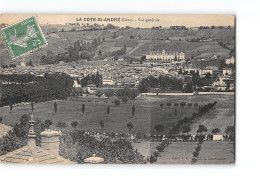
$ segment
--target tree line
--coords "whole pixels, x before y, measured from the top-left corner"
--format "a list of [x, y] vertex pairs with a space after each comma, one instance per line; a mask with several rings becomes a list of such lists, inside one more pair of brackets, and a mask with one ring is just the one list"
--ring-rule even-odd
[[99, 74], [99, 72], [96, 72], [96, 74], [89, 75], [89, 74], [85, 77], [80, 80], [81, 87], [86, 87], [88, 85], [93, 84], [97, 86], [98, 87], [102, 86], [102, 75]]
[[146, 78], [142, 79], [142, 81], [140, 83], [139, 89], [141, 93], [149, 92], [151, 89], [152, 88], [159, 88], [163, 90], [171, 90], [182, 91], [183, 89], [183, 83], [181, 79], [174, 78], [174, 77], [172, 78], [166, 75], [166, 76], [161, 75], [157, 78], [153, 77], [154, 76], [149, 76]]
[[55, 54], [51, 51], [47, 50], [47, 55], [45, 55], [41, 56], [41, 64], [52, 64], [60, 62], [60, 61], [67, 62], [75, 61], [83, 59], [90, 60], [91, 60], [91, 58], [95, 56], [95, 52], [98, 45], [99, 46], [101, 44], [101, 40], [100, 37], [93, 39], [92, 43], [89, 42], [76, 40], [73, 45], [66, 49], [68, 51], [65, 53], [61, 53], [57, 55]]
[[[6, 105], [11, 105], [16, 103], [27, 102], [36, 102], [47, 101], [57, 99], [64, 99], [70, 96], [72, 91], [73, 81], [73, 79], [68, 75], [64, 73], [47, 74], [47, 72], [43, 77], [37, 76], [20, 75], [16, 77], [15, 75], [10, 77], [13, 78], [8, 80], [10, 80], [17, 81], [22, 80], [23, 84], [5, 84], [1, 86], [2, 91], [2, 95], [0, 104], [1, 106]], [[32, 83], [28, 84], [25, 83], [28, 81], [33, 81]]]

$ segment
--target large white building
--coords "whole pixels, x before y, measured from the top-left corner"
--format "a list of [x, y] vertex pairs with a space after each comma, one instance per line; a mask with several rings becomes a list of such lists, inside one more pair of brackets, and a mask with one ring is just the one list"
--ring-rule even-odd
[[146, 54], [146, 58], [147, 60], [158, 61], [184, 61], [185, 59], [185, 53], [181, 52], [167, 52], [163, 49], [162, 51], [151, 51], [147, 53]]

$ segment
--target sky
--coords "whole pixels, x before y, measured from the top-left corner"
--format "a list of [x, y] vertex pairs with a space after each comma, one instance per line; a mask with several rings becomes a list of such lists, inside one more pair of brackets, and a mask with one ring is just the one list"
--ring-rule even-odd
[[[149, 28], [155, 26], [163, 26], [161, 27], [177, 26], [196, 27], [203, 26], [229, 26], [227, 25], [234, 26], [235, 24], [235, 15], [92, 15], [94, 14], [88, 15], [79, 15], [81, 14], [73, 15], [46, 15], [42, 14], [40, 15], [35, 15], [40, 25], [53, 24], [58, 24], [75, 23], [77, 22], [87, 24], [85, 23], [94, 24], [94, 23], [101, 24], [111, 24], [122, 27], [127, 26], [145, 28]], [[2, 14], [0, 17], [0, 23], [6, 23], [10, 25], [17, 23], [34, 15], [31, 14], [21, 14], [23, 15], [15, 14]], [[105, 18], [113, 19], [117, 19], [117, 21], [113, 21], [105, 22]], [[97, 21], [99, 17], [103, 21]], [[96, 21], [92, 21], [91, 22], [95, 17]], [[88, 19], [89, 21], [83, 21]], [[123, 21], [124, 18], [127, 21]], [[118, 17], [120, 19], [118, 22]], [[81, 19], [82, 21], [78, 21]]]

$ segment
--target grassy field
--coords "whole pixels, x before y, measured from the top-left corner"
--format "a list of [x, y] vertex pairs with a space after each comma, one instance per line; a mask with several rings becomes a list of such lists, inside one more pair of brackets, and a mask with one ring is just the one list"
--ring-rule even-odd
[[234, 126], [235, 116], [234, 111], [235, 113], [234, 101], [234, 97], [231, 96], [230, 98], [225, 97], [221, 97], [221, 98], [218, 102], [215, 109], [209, 113], [204, 116], [200, 119], [194, 123], [192, 124], [191, 129], [192, 129], [190, 133], [195, 134], [197, 130], [199, 125], [204, 125], [208, 128], [208, 132], [211, 132], [213, 128], [218, 128], [220, 129], [220, 133], [218, 134], [225, 134], [225, 130], [227, 126]]
[[[158, 124], [163, 124], [166, 130], [162, 133], [167, 133], [172, 124], [185, 117], [190, 117], [193, 113], [199, 110], [193, 106], [189, 108], [186, 106], [181, 109], [180, 105], [177, 109], [177, 115], [174, 114], [175, 108], [173, 104], [183, 102], [189, 102], [193, 103], [197, 102], [201, 106], [210, 102], [218, 101], [217, 109], [208, 116], [195, 123], [192, 129], [196, 129], [198, 124], [205, 124], [209, 129], [217, 127], [223, 131], [225, 127], [234, 123], [234, 97], [230, 95], [202, 95], [200, 96], [142, 96], [134, 100], [130, 100], [125, 104], [121, 104], [120, 106], [116, 106], [111, 102], [116, 98], [104, 99], [90, 99], [93, 101], [88, 103], [89, 98], [78, 101], [57, 101], [58, 109], [56, 115], [53, 110], [53, 105], [54, 101], [43, 102], [35, 104], [34, 116], [42, 121], [48, 119], [52, 120], [54, 124], [58, 121], [65, 121], [69, 126], [72, 121], [78, 121], [79, 124], [78, 129], [82, 129], [92, 131], [102, 131], [99, 125], [99, 121], [103, 120], [105, 124], [104, 131], [113, 132], [128, 133], [128, 130], [126, 126], [128, 122], [132, 122], [134, 126], [131, 133], [135, 134], [139, 132], [146, 134], [155, 134], [154, 126]], [[31, 114], [30, 105], [25, 105], [21, 106], [14, 106], [12, 111], [7, 107], [0, 108], [1, 114], [3, 118], [3, 123], [10, 125], [19, 122], [19, 118], [24, 114]], [[86, 106], [86, 110], [84, 115], [82, 115], [81, 106], [83, 102]], [[135, 105], [136, 109], [134, 117], [132, 117], [132, 106]], [[111, 105], [110, 113], [108, 116], [106, 110], [108, 105]], [[226, 113], [217, 113], [218, 111], [222, 112], [223, 108], [229, 111]], [[172, 104], [170, 107], [166, 106], [167, 102]], [[165, 104], [161, 109], [160, 105], [161, 103]], [[108, 100], [108, 103], [103, 102]], [[53, 124], [52, 128], [55, 128]]]
[[[233, 149], [233, 145], [231, 142], [217, 141], [205, 141], [202, 145], [197, 164], [224, 164], [233, 163], [234, 161], [233, 155], [232, 153]], [[161, 164], [190, 164], [193, 154], [192, 154], [195, 150], [196, 145], [197, 147], [197, 142], [173, 142], [167, 146], [157, 159], [156, 163]], [[158, 142], [144, 142], [140, 143], [132, 143], [133, 147], [139, 151], [146, 158], [154, 152], [157, 151], [156, 148], [159, 144]]]
[[97, 50], [100, 50], [104, 52], [104, 51], [109, 52], [111, 52], [116, 51], [121, 49], [123, 47], [119, 47], [115, 46], [117, 42], [102, 42], [97, 48]]

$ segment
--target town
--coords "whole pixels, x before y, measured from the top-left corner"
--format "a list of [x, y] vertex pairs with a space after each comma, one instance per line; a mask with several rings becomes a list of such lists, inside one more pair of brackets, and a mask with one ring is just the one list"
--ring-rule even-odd
[[[133, 61], [130, 63], [118, 58], [118, 62], [112, 59], [106, 58], [102, 61], [79, 61], [72, 63], [67, 63], [61, 62], [56, 65], [31, 65], [23, 59], [20, 63], [21, 64], [14, 67], [11, 65], [9, 67], [1, 70], [1, 74], [26, 74], [28, 73], [37, 76], [42, 76], [46, 73], [52, 74], [57, 73], [66, 73], [76, 80], [80, 81], [80, 80], [88, 75], [96, 74], [97, 72], [102, 75], [102, 86], [107, 87], [124, 87], [125, 85], [136, 88], [139, 86], [142, 79], [151, 76], [157, 78], [161, 75], [163, 76], [176, 77], [184, 80], [189, 78], [191, 79], [193, 74], [198, 73], [201, 79], [207, 75], [211, 77], [212, 81], [198, 88], [203, 91], [235, 91], [234, 81], [235, 69], [234, 71], [235, 59], [233, 55], [229, 58], [223, 59], [223, 63], [220, 67], [214, 66], [207, 66], [203, 68], [197, 68], [185, 60], [185, 54], [181, 52], [180, 54], [172, 53], [167, 53], [164, 49], [160, 52], [151, 51], [147, 53], [146, 58], [142, 63]], [[4, 84], [12, 84], [9, 82], [1, 82]], [[78, 83], [74, 85], [78, 87]], [[197, 91], [198, 86], [194, 91]]]

